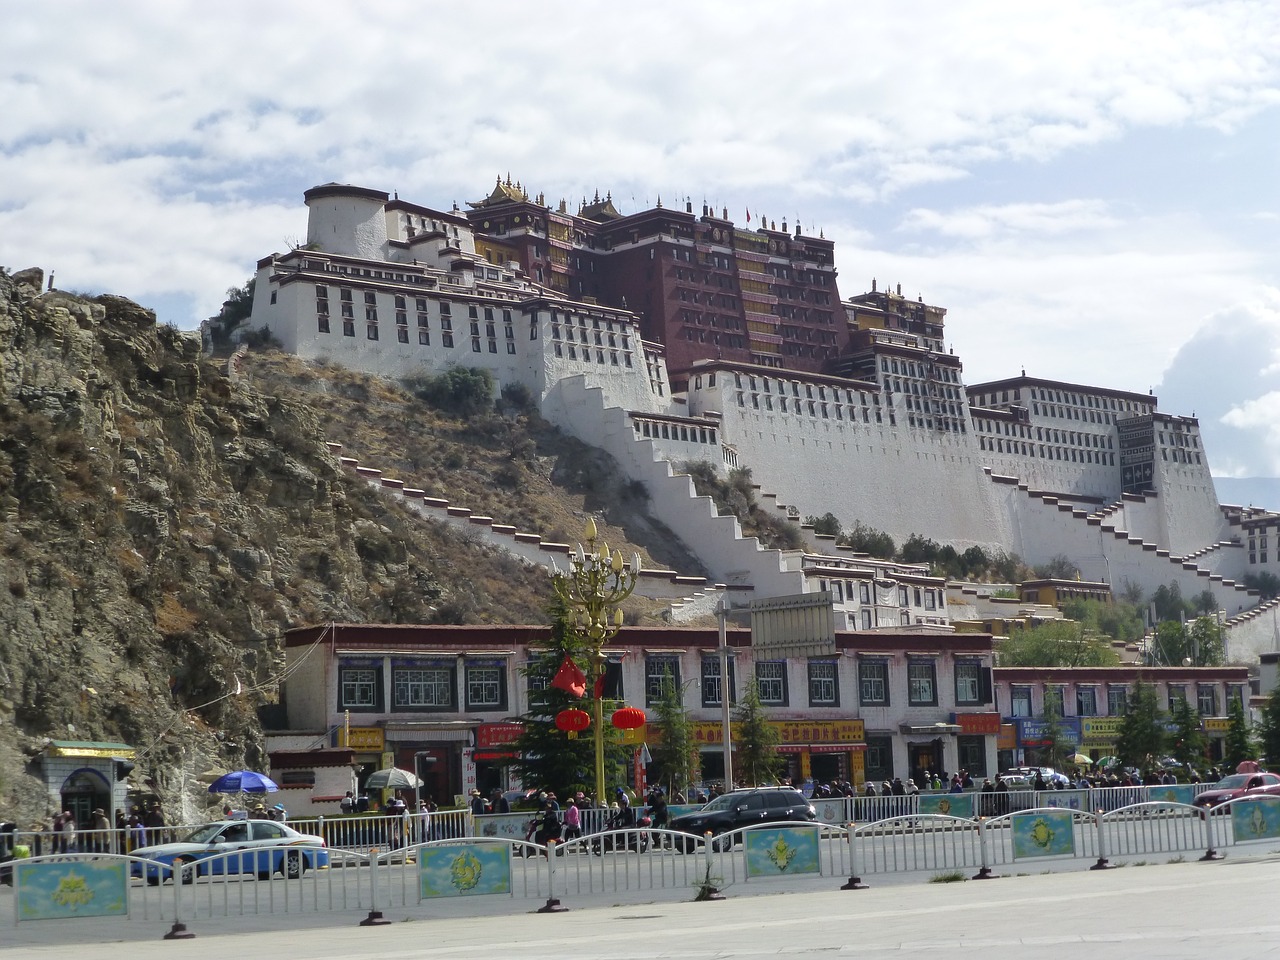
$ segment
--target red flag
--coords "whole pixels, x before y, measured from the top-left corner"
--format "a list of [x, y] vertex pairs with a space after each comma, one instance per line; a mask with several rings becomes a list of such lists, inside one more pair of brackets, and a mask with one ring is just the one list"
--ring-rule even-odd
[[586, 676], [577, 666], [571, 657], [567, 655], [550, 684], [551, 687], [565, 691], [576, 697], [582, 697], [586, 690]]
[[746, 208], [746, 223], [750, 223], [751, 219], [750, 210], [749, 212], [749, 208], [750, 207]]

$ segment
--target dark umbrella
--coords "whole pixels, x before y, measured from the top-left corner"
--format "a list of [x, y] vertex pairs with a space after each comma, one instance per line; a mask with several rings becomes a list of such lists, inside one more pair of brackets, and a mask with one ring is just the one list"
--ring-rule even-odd
[[208, 789], [210, 793], [260, 793], [275, 792], [279, 789], [277, 784], [267, 776], [253, 771], [242, 771], [229, 772], [221, 776], [211, 783]]

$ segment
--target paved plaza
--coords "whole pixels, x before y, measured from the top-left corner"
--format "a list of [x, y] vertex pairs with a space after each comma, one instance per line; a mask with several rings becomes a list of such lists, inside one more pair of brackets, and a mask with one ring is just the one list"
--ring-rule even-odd
[[[0, 929], [0, 950], [5, 958], [52, 958], [70, 955], [106, 959], [278, 957], [294, 960], [367, 960], [501, 958], [522, 960], [626, 960], [740, 958], [815, 954], [878, 957], [932, 957], [977, 951], [985, 960], [1084, 952], [1092, 960], [1229, 956], [1236, 960], [1280, 955], [1280, 917], [1275, 908], [1280, 857], [1273, 856], [1127, 867], [1108, 871], [1009, 876], [987, 882], [886, 884], [859, 891], [770, 888], [764, 893], [731, 890], [723, 902], [695, 903], [673, 890], [671, 899], [617, 906], [601, 896], [561, 914], [476, 912], [479, 903], [436, 902], [428, 919], [389, 915], [386, 927], [359, 927], [360, 913], [202, 920], [190, 924], [194, 940], [162, 941], [167, 924], [90, 920], [12, 925], [9, 913]], [[495, 899], [483, 905], [485, 910], [511, 910], [512, 902]], [[5, 891], [0, 908], [12, 908], [11, 891]]]

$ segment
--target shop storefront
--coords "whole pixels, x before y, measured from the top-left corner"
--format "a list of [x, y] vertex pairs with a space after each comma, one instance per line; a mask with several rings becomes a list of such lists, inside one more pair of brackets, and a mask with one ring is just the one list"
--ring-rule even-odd
[[[785, 759], [786, 765], [782, 775], [795, 783], [812, 782], [848, 781], [860, 787], [864, 779], [864, 756], [866, 749], [864, 721], [858, 719], [836, 720], [773, 720], [768, 723], [778, 732], [778, 751]], [[710, 782], [723, 779], [722, 727], [719, 722], [698, 722], [693, 725], [694, 740], [700, 746], [703, 780]], [[732, 724], [731, 736], [737, 740], [737, 724]]]

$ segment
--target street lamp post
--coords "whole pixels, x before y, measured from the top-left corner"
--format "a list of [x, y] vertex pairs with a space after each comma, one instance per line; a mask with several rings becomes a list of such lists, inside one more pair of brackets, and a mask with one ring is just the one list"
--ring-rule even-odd
[[634, 592], [640, 569], [639, 553], [634, 554], [628, 568], [619, 550], [611, 554], [606, 543], [597, 544], [598, 531], [594, 519], [588, 519], [584, 533], [585, 546], [580, 542], [575, 555], [570, 555], [570, 568], [566, 573], [553, 566], [553, 587], [570, 614], [572, 631], [586, 650], [589, 658], [588, 676], [594, 700], [593, 708], [596, 802], [606, 804], [604, 774], [603, 696], [596, 694], [596, 682], [602, 675], [604, 667], [603, 646], [618, 633], [623, 621], [622, 612], [618, 605]]

